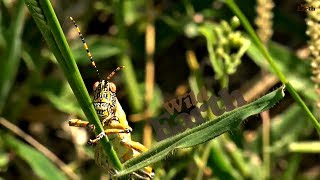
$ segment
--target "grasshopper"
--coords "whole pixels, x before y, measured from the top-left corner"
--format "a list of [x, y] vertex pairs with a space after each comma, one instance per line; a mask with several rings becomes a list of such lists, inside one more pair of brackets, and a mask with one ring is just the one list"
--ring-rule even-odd
[[[95, 160], [98, 165], [103, 167], [108, 170], [111, 175], [117, 174], [117, 170], [111, 166], [107, 156], [104, 153], [102, 147], [99, 143], [99, 141], [103, 136], [107, 135], [109, 139], [121, 162], [123, 163], [132, 158], [147, 150], [145, 146], [140, 143], [131, 140], [131, 136], [132, 128], [128, 124], [125, 113], [122, 108], [116, 96], [116, 85], [112, 82], [108, 81], [114, 76], [116, 72], [123, 68], [125, 66], [118, 67], [107, 76], [107, 80], [101, 80], [99, 72], [94, 61], [87, 45], [79, 28], [71, 16], [70, 19], [73, 23], [76, 28], [82, 42], [93, 67], [94, 67], [99, 78], [99, 81], [95, 82], [93, 86], [93, 105], [104, 128], [104, 132], [97, 135], [95, 139], [90, 139], [87, 144], [93, 145], [97, 145], [95, 151]], [[154, 177], [154, 173], [153, 168], [149, 166], [132, 173], [131, 176], [141, 179], [151, 179]], [[69, 126], [84, 127], [91, 131], [93, 131], [95, 127], [87, 121], [79, 120], [81, 119], [70, 119], [69, 122]]]

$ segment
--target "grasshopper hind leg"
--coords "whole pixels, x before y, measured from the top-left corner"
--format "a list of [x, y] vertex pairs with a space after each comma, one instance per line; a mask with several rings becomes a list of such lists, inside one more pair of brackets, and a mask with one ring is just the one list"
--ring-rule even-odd
[[[145, 180], [149, 180], [153, 179], [155, 175], [154, 170], [152, 167], [148, 166], [146, 167], [145, 167], [139, 170], [132, 173], [131, 176], [135, 177], [137, 179]], [[133, 151], [133, 158], [139, 156], [140, 152], [134, 149], [132, 149]]]
[[131, 176], [133, 176], [130, 178], [134, 179], [134, 177], [135, 177], [142, 180], [150, 180], [150, 178], [139, 174], [135, 172], [133, 172]]

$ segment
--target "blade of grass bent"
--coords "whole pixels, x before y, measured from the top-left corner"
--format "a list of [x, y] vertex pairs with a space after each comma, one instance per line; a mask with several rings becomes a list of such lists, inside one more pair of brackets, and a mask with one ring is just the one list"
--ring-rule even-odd
[[[25, 0], [30, 12], [34, 19], [43, 36], [54, 54], [68, 81], [77, 99], [89, 122], [96, 126], [95, 133], [98, 134], [104, 131], [104, 130], [99, 120], [92, 103], [74, 59], [72, 54], [57, 18], [54, 11], [52, 6], [49, 0], [43, 0], [39, 1], [35, 0]], [[113, 165], [116, 169], [122, 169], [122, 165], [109, 141], [106, 136], [100, 140], [100, 141], [103, 146], [103, 148], [110, 160]]]
[[153, 148], [144, 153], [140, 154], [139, 156], [128, 161], [124, 165], [124, 170], [120, 171], [118, 175], [122, 176], [135, 171], [158, 161], [164, 158], [172, 151], [179, 148], [185, 148], [194, 146], [207, 141], [216, 137], [226, 132], [238, 127], [240, 123], [248, 117], [252, 115], [257, 114], [273, 106], [284, 97], [284, 86], [247, 105], [237, 108], [218, 117], [214, 120], [206, 122], [194, 128], [188, 130], [184, 132], [160, 142]]
[[260, 40], [252, 27], [247, 19], [238, 7], [234, 2], [233, 0], [225, 0], [226, 3], [229, 7], [237, 16], [240, 19], [241, 23], [251, 37], [253, 41], [258, 47], [258, 48], [261, 52], [267, 61], [283, 84], [285, 84], [287, 89], [292, 96], [304, 111], [311, 121], [313, 125], [316, 129], [319, 135], [320, 133], [320, 124], [311, 112], [305, 103], [298, 94], [294, 88], [284, 75], [279, 69], [270, 55], [266, 48], [265, 48]]

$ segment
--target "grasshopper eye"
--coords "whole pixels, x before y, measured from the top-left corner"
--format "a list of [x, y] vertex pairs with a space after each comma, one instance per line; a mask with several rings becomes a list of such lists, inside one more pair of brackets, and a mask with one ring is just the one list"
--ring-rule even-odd
[[96, 82], [95, 82], [93, 86], [93, 90], [95, 91], [99, 84], [99, 81], [98, 81]]
[[115, 84], [111, 82], [110, 85], [110, 91], [114, 93], [116, 92], [116, 85]]

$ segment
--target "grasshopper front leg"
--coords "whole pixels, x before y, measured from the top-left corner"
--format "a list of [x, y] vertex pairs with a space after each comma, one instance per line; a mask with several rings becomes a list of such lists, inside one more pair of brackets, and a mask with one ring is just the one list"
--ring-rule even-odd
[[113, 116], [110, 121], [108, 121], [107, 125], [104, 126], [105, 130], [105, 131], [99, 134], [96, 138], [92, 140], [90, 139], [88, 142], [89, 146], [90, 145], [98, 144], [96, 143], [105, 135], [113, 134], [124, 133], [130, 133], [132, 132], [132, 128], [129, 126], [125, 124], [121, 124], [116, 116]]
[[94, 125], [89, 123], [88, 121], [84, 121], [79, 119], [70, 119], [69, 122], [69, 126], [81, 127], [85, 127], [86, 128], [91, 132], [95, 129], [95, 126]]
[[[124, 133], [130, 133], [132, 132], [132, 128], [130, 126], [118, 124], [116, 122], [114, 123], [109, 123], [108, 127], [105, 131], [101, 133], [94, 139], [89, 139], [88, 144], [91, 145], [95, 145], [103, 136], [111, 134]], [[69, 126], [81, 127], [85, 127], [86, 128], [91, 132], [95, 129], [95, 126], [87, 121], [85, 121], [78, 119], [70, 119], [69, 122]], [[114, 121], [113, 119], [112, 121]]]
[[94, 145], [98, 143], [100, 139], [106, 135], [114, 134], [123, 133], [130, 133], [131, 131], [127, 129], [106, 129], [106, 130], [98, 135], [97, 135], [95, 139], [88, 139], [90, 140], [86, 143], [89, 145]]
[[[95, 129], [95, 127], [94, 125], [89, 123], [88, 121], [84, 121], [79, 119], [70, 119], [69, 122], [69, 126], [81, 127], [85, 127], [86, 128], [91, 132]], [[121, 124], [118, 123], [117, 117], [113, 117], [113, 120], [111, 120], [111, 123], [110, 123], [106, 126], [110, 129], [115, 129], [124, 130], [129, 133], [132, 132], [132, 128], [130, 126]]]

